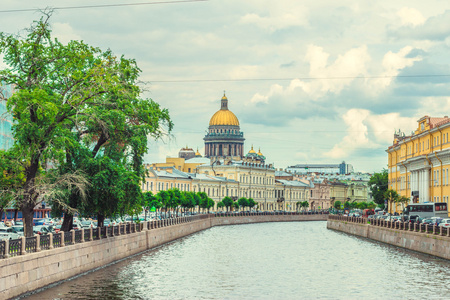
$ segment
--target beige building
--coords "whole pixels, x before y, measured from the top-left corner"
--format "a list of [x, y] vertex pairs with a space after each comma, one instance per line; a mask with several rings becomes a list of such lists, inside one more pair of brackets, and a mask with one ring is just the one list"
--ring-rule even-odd
[[276, 202], [275, 193], [275, 169], [270, 165], [261, 164], [242, 161], [217, 161], [212, 164], [199, 165], [197, 168], [199, 174], [203, 174], [221, 177], [229, 180], [233, 180], [239, 183], [236, 190], [230, 190], [228, 195], [237, 201], [240, 197], [251, 198], [258, 203], [259, 209], [264, 210], [269, 209], [269, 207], [273, 207]]

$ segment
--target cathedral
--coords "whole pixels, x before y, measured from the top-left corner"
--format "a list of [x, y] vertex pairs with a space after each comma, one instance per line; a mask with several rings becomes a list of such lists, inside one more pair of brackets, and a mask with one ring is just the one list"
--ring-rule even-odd
[[223, 158], [230, 157], [235, 160], [241, 160], [244, 152], [244, 134], [240, 130], [239, 121], [235, 114], [228, 109], [228, 100], [224, 93], [224, 95], [221, 100], [221, 104], [220, 109], [211, 117], [207, 134], [204, 138], [205, 144], [205, 157], [210, 158]]

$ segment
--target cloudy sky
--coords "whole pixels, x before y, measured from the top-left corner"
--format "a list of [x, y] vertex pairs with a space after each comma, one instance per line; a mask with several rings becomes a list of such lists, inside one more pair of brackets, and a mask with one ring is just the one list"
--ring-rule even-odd
[[[244, 149], [260, 148], [269, 163], [274, 163], [278, 169], [300, 163], [338, 163], [344, 160], [353, 165], [356, 171], [378, 171], [387, 166], [386, 148], [392, 143], [394, 130], [400, 129], [408, 134], [415, 129], [417, 120], [424, 115], [439, 117], [450, 114], [450, 48], [450, 2], [446, 0], [380, 0], [376, 1], [288, 0], [219, 0], [187, 2], [143, 4], [117, 7], [84, 8], [56, 10], [51, 20], [54, 35], [64, 42], [77, 39], [137, 60], [142, 71], [141, 80], [146, 83], [143, 97], [151, 98], [170, 110], [175, 126], [171, 136], [151, 142], [147, 162], [162, 162], [168, 156], [176, 156], [181, 147], [188, 146], [203, 152], [203, 138], [211, 116], [218, 110], [224, 89], [229, 100], [229, 107], [237, 116], [246, 140]], [[41, 15], [34, 11], [8, 11], [18, 9], [133, 3], [152, 3], [146, 0], [32, 1], [2, 0], [0, 11], [0, 30], [9, 33], [18, 33]]]

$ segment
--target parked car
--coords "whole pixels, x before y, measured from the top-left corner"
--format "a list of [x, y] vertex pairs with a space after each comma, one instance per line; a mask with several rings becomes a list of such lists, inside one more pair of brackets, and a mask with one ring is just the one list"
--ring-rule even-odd
[[444, 227], [445, 227], [449, 228], [450, 226], [450, 219], [442, 219], [442, 220], [439, 224], [439, 226]]
[[59, 225], [55, 225], [53, 228], [54, 232], [57, 233], [61, 230], [62, 224], [57, 224]]
[[421, 224], [428, 224], [429, 226], [433, 226], [434, 224], [434, 223], [433, 219], [423, 219], [421, 222]]
[[11, 227], [2, 227], [4, 228], [0, 228], [0, 239], [4, 240], [7, 239], [16, 239], [20, 238], [20, 235], [16, 233], [15, 233]]
[[81, 228], [87, 229], [92, 228], [94, 228], [95, 227], [93, 222], [89, 220], [84, 220], [86, 221], [81, 221]]
[[36, 234], [41, 235], [45, 235], [51, 232], [48, 228], [47, 226], [43, 225], [39, 225], [37, 226], [33, 226], [33, 233]]
[[11, 228], [15, 234], [16, 233], [19, 234], [21, 236], [25, 235], [24, 234], [24, 227], [22, 226], [14, 225], [16, 226], [12, 226]]

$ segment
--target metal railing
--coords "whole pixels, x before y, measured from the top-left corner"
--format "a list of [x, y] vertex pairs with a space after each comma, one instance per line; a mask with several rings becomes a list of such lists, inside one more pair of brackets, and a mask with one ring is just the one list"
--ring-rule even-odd
[[6, 242], [4, 240], [0, 240], [0, 258], [4, 258], [6, 253], [5, 254], [6, 250]]
[[256, 216], [277, 215], [296, 215], [319, 214], [327, 214], [327, 212], [316, 212], [312, 213], [300, 212], [240, 212], [238, 213], [228, 213], [202, 214], [190, 216], [186, 216], [156, 220], [140, 223], [128, 223], [110, 227], [92, 228], [88, 228], [83, 230], [76, 230], [45, 235], [36, 236], [5, 241], [3, 240], [0, 241], [0, 258], [15, 256], [38, 251], [38, 249], [43, 250], [48, 250], [54, 248], [69, 246], [75, 244], [92, 240], [97, 240], [121, 235], [137, 233], [146, 230], [154, 230], [162, 227], [173, 226], [185, 223], [208, 219], [212, 217]]
[[426, 224], [414, 222], [391, 221], [387, 221], [383, 219], [371, 219], [360, 217], [352, 217], [336, 215], [329, 215], [328, 218], [332, 220], [336, 220], [353, 223], [366, 224], [370, 226], [374, 226], [397, 230], [418, 232], [419, 233], [437, 235], [450, 237], [450, 228], [446, 227]]
[[54, 234], [53, 235], [53, 247], [61, 247], [62, 245], [62, 237], [61, 239], [62, 234], [60, 233], [56, 233]]
[[35, 236], [31, 237], [26, 237], [25, 240], [25, 251], [28, 253], [36, 252], [37, 250], [37, 237]]
[[40, 246], [41, 250], [46, 250], [50, 249], [50, 235], [41, 235], [40, 238]]
[[22, 238], [18, 238], [20, 239], [13, 239], [9, 240], [9, 247], [8, 254], [9, 256], [13, 256], [20, 255], [22, 251]]

